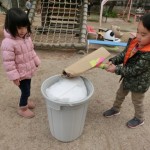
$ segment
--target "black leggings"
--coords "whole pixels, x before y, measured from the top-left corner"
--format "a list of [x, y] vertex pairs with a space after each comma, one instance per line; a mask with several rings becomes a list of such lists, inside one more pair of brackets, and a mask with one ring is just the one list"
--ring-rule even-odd
[[29, 15], [30, 9], [26, 9], [27, 13], [27, 15]]
[[28, 97], [30, 96], [31, 80], [32, 79], [27, 79], [20, 81], [20, 86], [19, 87], [21, 91], [21, 94], [19, 106], [21, 107], [26, 106], [28, 101]]

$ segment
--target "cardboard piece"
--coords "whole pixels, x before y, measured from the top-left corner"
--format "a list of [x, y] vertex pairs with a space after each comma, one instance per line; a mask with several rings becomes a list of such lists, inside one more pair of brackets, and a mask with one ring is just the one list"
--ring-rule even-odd
[[78, 61], [64, 69], [63, 71], [63, 75], [67, 77], [73, 77], [78, 76], [84, 72], [95, 67], [99, 67], [104, 68], [104, 65], [100, 66], [105, 59], [109, 56], [110, 56], [110, 54], [105, 48], [101, 47], [100, 48], [91, 53], [86, 56], [82, 58]]

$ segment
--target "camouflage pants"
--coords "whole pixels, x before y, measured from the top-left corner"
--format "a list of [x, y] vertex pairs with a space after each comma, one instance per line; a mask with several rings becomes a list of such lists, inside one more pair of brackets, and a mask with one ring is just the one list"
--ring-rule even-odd
[[[134, 106], [135, 112], [134, 116], [139, 119], [142, 120], [144, 120], [144, 105], [143, 103], [145, 94], [143, 93], [131, 92], [132, 102]], [[123, 102], [126, 96], [128, 95], [129, 91], [130, 90], [124, 90], [123, 88], [123, 84], [121, 83], [119, 88], [116, 94], [116, 98], [114, 104], [113, 103], [113, 108], [118, 111], [120, 111], [121, 105]]]

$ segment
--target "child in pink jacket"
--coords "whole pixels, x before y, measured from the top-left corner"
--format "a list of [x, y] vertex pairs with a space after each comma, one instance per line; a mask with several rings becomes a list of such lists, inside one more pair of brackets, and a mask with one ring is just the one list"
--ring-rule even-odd
[[7, 13], [6, 15], [4, 29], [4, 38], [1, 45], [3, 65], [8, 77], [13, 83], [19, 87], [21, 91], [21, 95], [19, 105], [18, 114], [26, 118], [30, 118], [34, 117], [34, 113], [29, 109], [33, 109], [35, 106], [34, 102], [28, 99], [30, 95], [31, 81], [32, 76], [34, 75], [40, 63], [40, 60], [34, 50], [33, 44], [31, 38], [30, 39], [31, 30], [30, 23], [27, 14], [22, 10], [18, 8], [11, 8]]

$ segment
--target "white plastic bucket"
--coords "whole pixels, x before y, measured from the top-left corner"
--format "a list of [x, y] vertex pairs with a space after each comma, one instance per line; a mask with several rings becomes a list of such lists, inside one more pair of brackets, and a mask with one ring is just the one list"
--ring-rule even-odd
[[94, 88], [91, 82], [87, 79], [83, 77], [82, 78], [84, 82], [87, 89], [87, 93], [88, 93], [86, 98], [76, 102], [66, 102], [54, 101], [48, 98], [46, 94], [46, 89], [58, 81], [61, 76], [62, 75], [56, 75], [47, 79], [43, 82], [41, 87], [41, 91], [46, 101], [47, 110], [49, 123], [51, 134], [57, 139], [61, 141], [66, 142], [72, 141], [79, 137], [82, 133], [85, 121], [88, 105], [89, 99], [92, 95], [94, 91]]

